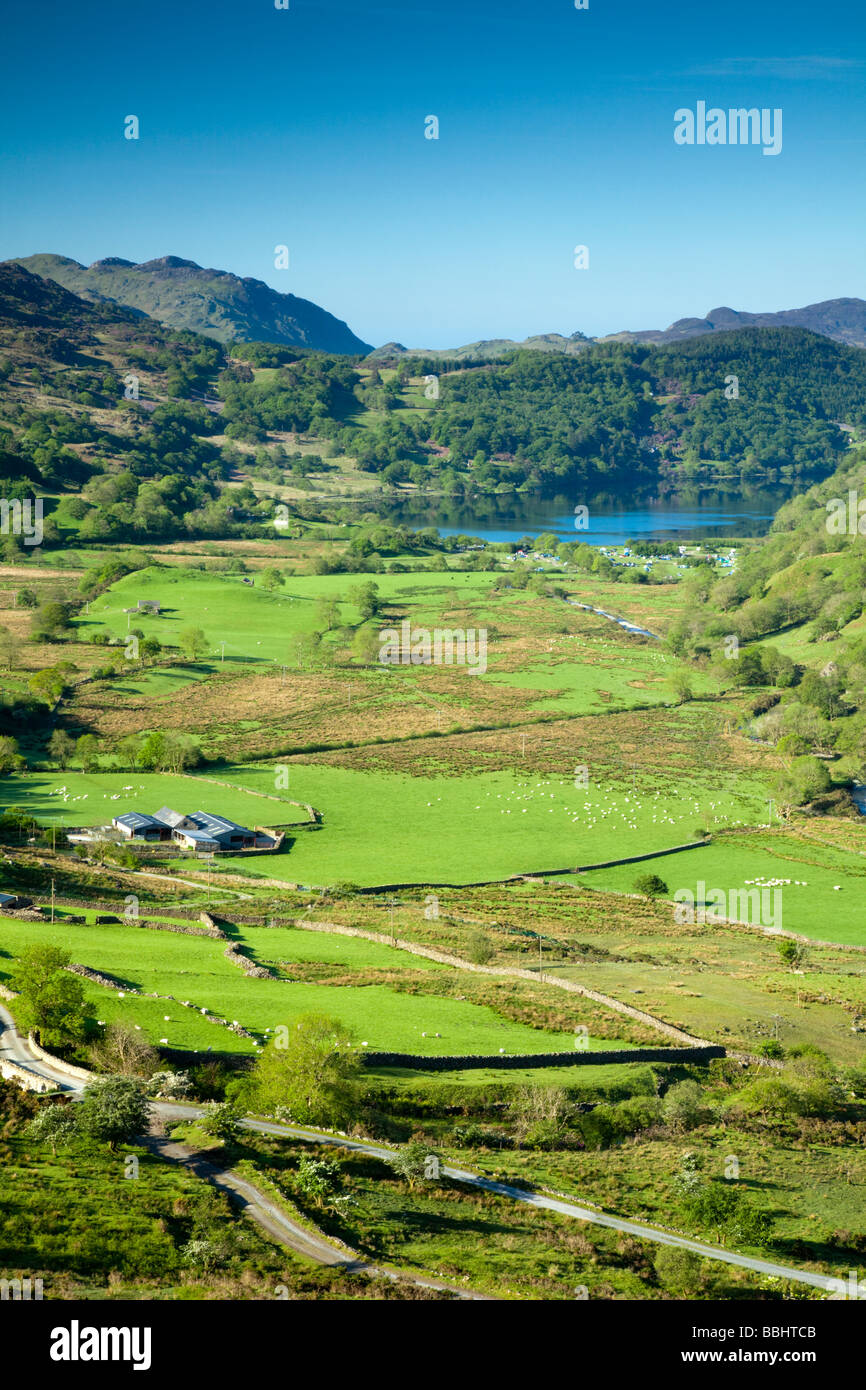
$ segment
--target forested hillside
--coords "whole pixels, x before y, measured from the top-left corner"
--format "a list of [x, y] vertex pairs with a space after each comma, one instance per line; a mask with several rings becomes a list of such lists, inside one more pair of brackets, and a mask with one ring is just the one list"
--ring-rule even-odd
[[[699, 476], [735, 472], [753, 479], [775, 474], [789, 478], [815, 471], [832, 471], [851, 441], [842, 424], [859, 433], [866, 425], [866, 353], [796, 329], [749, 329], [658, 348], [623, 344], [597, 344], [577, 356], [521, 351], [491, 362], [447, 363], [422, 358], [404, 362], [388, 381], [376, 370], [363, 389], [363, 397], [386, 414], [358, 445], [346, 430], [334, 432], [342, 449], [356, 448], [361, 467], [420, 482], [419, 463], [438, 471], [447, 487], [461, 470], [482, 490], [554, 488], [567, 481]], [[434, 410], [413, 419], [396, 417], [399, 382], [436, 375], [439, 394]]]
[[599, 482], [612, 490], [734, 476], [753, 482], [812, 478], [833, 471], [866, 428], [866, 353], [801, 329], [747, 329], [660, 347], [619, 343], [588, 346], [580, 355], [519, 351], [489, 362], [407, 359], [395, 370], [379, 369], [355, 358], [269, 343], [223, 343], [189, 332], [172, 331], [139, 313], [105, 302], [90, 303], [12, 262], [0, 267], [0, 474], [8, 497], [39, 488], [64, 498], [47, 520], [45, 544], [56, 544], [61, 533], [85, 541], [239, 534], [260, 523], [269, 505], [250, 485], [300, 484], [338, 455], [357, 479], [372, 473], [385, 491], [405, 486], [466, 495], [551, 491]]
[[[857, 450], [835, 474], [781, 507], [767, 541], [741, 552], [735, 573], [720, 578], [704, 567], [683, 582], [689, 601], [687, 615], [674, 625], [668, 640], [677, 655], [696, 657], [728, 683], [754, 689], [751, 736], [774, 745], [790, 760], [787, 778], [806, 782], [788, 790], [816, 795], [830, 787], [828, 761], [840, 760], [835, 772], [860, 777], [866, 764], [866, 621], [862, 612], [866, 587], [866, 537], [858, 529], [857, 499], [866, 499], [866, 449]], [[850, 510], [849, 493], [854, 492], [854, 511]], [[845, 529], [837, 522], [844, 509]]]

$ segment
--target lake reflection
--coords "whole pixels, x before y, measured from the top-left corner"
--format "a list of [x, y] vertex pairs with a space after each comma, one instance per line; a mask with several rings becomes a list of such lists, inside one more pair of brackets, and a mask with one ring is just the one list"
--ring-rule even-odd
[[[478, 496], [472, 500], [422, 497], [405, 498], [387, 505], [387, 515], [392, 522], [417, 528], [435, 527], [444, 535], [465, 534], [491, 541], [513, 541], [551, 531], [561, 540], [576, 540], [598, 545], [617, 545], [637, 538], [688, 542], [702, 537], [759, 536], [767, 532], [776, 510], [787, 500], [810, 484], [800, 481], [789, 486], [757, 487], [742, 485], [735, 489], [695, 488], [667, 494], [647, 492], [624, 499], [621, 493], [597, 492], [580, 496]], [[589, 512], [587, 529], [575, 528], [575, 506], [585, 505]]]

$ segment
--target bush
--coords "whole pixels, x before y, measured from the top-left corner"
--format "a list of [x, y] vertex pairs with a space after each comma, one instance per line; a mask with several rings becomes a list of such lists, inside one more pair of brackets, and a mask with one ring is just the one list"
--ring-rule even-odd
[[94, 1080], [85, 1088], [78, 1113], [78, 1121], [82, 1129], [94, 1139], [107, 1143], [112, 1151], [122, 1142], [127, 1142], [140, 1135], [147, 1129], [150, 1115], [150, 1107], [140, 1082], [121, 1076]]
[[189, 1097], [192, 1091], [192, 1083], [188, 1073], [184, 1071], [176, 1072], [169, 1070], [162, 1070], [156, 1072], [152, 1075], [148, 1084], [148, 1089], [151, 1093], [159, 1098], [170, 1099], [181, 1099]]
[[467, 937], [466, 954], [470, 962], [480, 965], [487, 964], [495, 954], [495, 948], [485, 935], [479, 931], [474, 931]]
[[674, 1246], [662, 1245], [656, 1255], [654, 1261], [654, 1268], [658, 1279], [663, 1288], [673, 1293], [688, 1296], [694, 1294], [700, 1287], [702, 1280], [700, 1259], [692, 1251]]
[[235, 1143], [241, 1135], [240, 1117], [237, 1111], [229, 1102], [210, 1102], [204, 1115], [195, 1121], [195, 1127], [207, 1136], [215, 1138], [224, 1143]]
[[655, 874], [643, 874], [636, 878], [633, 885], [634, 891], [648, 898], [667, 896], [669, 891], [668, 886], [662, 878]]
[[710, 1118], [711, 1113], [700, 1087], [695, 1081], [686, 1080], [671, 1086], [663, 1098], [662, 1109], [665, 1123], [677, 1131], [684, 1131], [695, 1128]]

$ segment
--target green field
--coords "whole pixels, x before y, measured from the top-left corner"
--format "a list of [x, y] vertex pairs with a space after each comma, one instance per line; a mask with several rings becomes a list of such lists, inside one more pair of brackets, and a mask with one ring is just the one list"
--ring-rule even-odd
[[[221, 575], [188, 569], [151, 567], [126, 576], [90, 604], [88, 615], [80, 618], [76, 625], [81, 641], [102, 628], [119, 638], [137, 627], [166, 645], [179, 645], [179, 633], [188, 626], [201, 627], [211, 647], [211, 656], [220, 657], [225, 643], [225, 662], [296, 662], [296, 653], [291, 644], [293, 636], [312, 632], [316, 624], [316, 600], [345, 598], [352, 587], [365, 580], [363, 575], [289, 576], [285, 586], [272, 594], [233, 575]], [[419, 622], [440, 612], [446, 595], [455, 591], [479, 594], [490, 588], [493, 576], [470, 573], [451, 576], [420, 574], [375, 576], [383, 602], [427, 600], [427, 608], [412, 614]], [[161, 615], [125, 614], [123, 610], [134, 606], [139, 599], [156, 600], [162, 607]], [[348, 601], [340, 605], [341, 621], [358, 623], [357, 609]]]
[[[311, 885], [349, 880], [367, 886], [390, 883], [463, 883], [596, 862], [692, 841], [695, 827], [755, 823], [764, 804], [760, 784], [737, 777], [729, 790], [721, 790], [720, 781], [696, 771], [689, 784], [648, 793], [594, 785], [575, 787], [573, 778], [528, 778], [515, 771], [498, 771], [462, 777], [434, 771], [424, 777], [292, 762], [290, 770], [291, 796], [312, 803], [323, 815], [322, 829], [298, 835], [288, 855], [244, 861], [244, 871]], [[228, 780], [258, 789], [273, 784], [273, 769], [232, 767], [224, 774]]]
[[[205, 810], [225, 816], [252, 827], [258, 824], [286, 825], [307, 821], [306, 812], [300, 806], [265, 799], [241, 787], [225, 787], [187, 774], [152, 774], [140, 772], [84, 773], [68, 770], [43, 773], [14, 774], [0, 779], [0, 810], [10, 806], [24, 806], [41, 821], [69, 827], [103, 825], [129, 810], [152, 814], [166, 805], [183, 812]], [[273, 792], [273, 778], [269, 787], [260, 790]]]
[[[641, 873], [657, 873], [667, 884], [671, 898], [679, 888], [696, 892], [699, 880], [709, 889], [748, 889], [757, 880], [785, 879], [791, 881], [781, 884], [782, 929], [820, 940], [866, 946], [866, 920], [863, 913], [862, 895], [866, 886], [866, 858], [854, 851], [846, 851], [774, 833], [724, 837], [705, 847], [641, 863], [593, 871], [580, 877], [580, 882], [594, 888], [633, 891], [634, 880]], [[759, 916], [752, 914], [742, 919], [759, 922]]]
[[[605, 642], [603, 635], [589, 640], [577, 636], [561, 639], [560, 653], [570, 654], [556, 664], [530, 663], [518, 671], [496, 672], [482, 678], [524, 690], [540, 691], [539, 707], [568, 714], [599, 713], [614, 707], [629, 708], [671, 703], [672, 695], [668, 679], [677, 664], [655, 645], [643, 644], [624, 649], [619, 641]], [[694, 694], [703, 694], [715, 688], [712, 678], [700, 672], [689, 672]], [[587, 652], [592, 656], [591, 663], [584, 658]]]
[[[106, 987], [85, 982], [86, 993], [101, 1021], [121, 1020], [142, 1030], [155, 1044], [165, 1037], [169, 1046], [180, 1049], [255, 1052], [254, 1044], [202, 1018], [203, 1007], [243, 1026], [265, 1041], [267, 1031], [310, 1011], [339, 1017], [369, 1049], [395, 1050], [426, 1054], [569, 1051], [574, 1048], [574, 1034], [549, 1032], [508, 1021], [487, 1007], [446, 996], [416, 995], [373, 984], [334, 986], [248, 978], [224, 957], [225, 942], [152, 931], [128, 925], [84, 927], [67, 920], [44, 925], [0, 918], [0, 970], [8, 977], [12, 959], [34, 940], [68, 949], [73, 960], [115, 977], [128, 986], [175, 997], [175, 1004], [127, 994], [123, 999]], [[418, 969], [418, 961], [397, 950], [364, 941], [288, 929], [244, 929], [237, 934], [240, 942], [275, 959], [339, 961], [354, 969]], [[448, 971], [425, 961], [420, 969]], [[604, 1046], [603, 1040], [590, 1040], [596, 1048]]]

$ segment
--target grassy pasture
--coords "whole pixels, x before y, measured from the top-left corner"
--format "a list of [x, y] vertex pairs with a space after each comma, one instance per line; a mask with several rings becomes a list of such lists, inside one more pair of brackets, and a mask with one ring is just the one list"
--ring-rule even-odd
[[[417, 968], [415, 959], [376, 943], [274, 929], [274, 945], [266, 948], [285, 958], [332, 960], [355, 966], [359, 972], [359, 986], [334, 986], [248, 978], [225, 958], [223, 942], [145, 930], [127, 925], [86, 927], [58, 921], [52, 926], [4, 918], [0, 920], [0, 944], [3, 975], [8, 976], [12, 959], [33, 940], [65, 948], [74, 960], [149, 992], [174, 995], [176, 1003], [128, 995], [121, 999], [110, 989], [84, 981], [86, 993], [100, 1019], [138, 1025], [154, 1043], [166, 1036], [171, 1047], [255, 1052], [253, 1044], [206, 1021], [199, 1011], [203, 1006], [259, 1035], [306, 1012], [321, 1012], [341, 1018], [369, 1048], [429, 1054], [568, 1051], [574, 1048], [574, 1034], [545, 1031], [509, 1021], [489, 1007], [442, 995], [415, 995], [363, 982], [362, 970], [388, 962], [390, 969]], [[253, 931], [251, 944], [258, 948], [261, 934]]]
[[[24, 806], [41, 821], [69, 826], [103, 825], [120, 815], [132, 810], [153, 814], [166, 804], [180, 811], [208, 810], [213, 813], [224, 814], [242, 824], [293, 824], [307, 820], [306, 814], [301, 807], [252, 795], [244, 787], [224, 787], [191, 775], [108, 772], [87, 774], [68, 769], [42, 773], [12, 774], [0, 780], [0, 809], [10, 806]], [[273, 794], [273, 778], [268, 789]]]
[[[120, 638], [127, 632], [127, 621], [165, 644], [176, 644], [184, 626], [201, 627], [211, 645], [211, 654], [219, 655], [224, 641], [226, 662], [297, 662], [291, 638], [312, 632], [316, 623], [315, 603], [318, 598], [344, 599], [353, 586], [371, 577], [360, 575], [290, 576], [284, 588], [271, 593], [243, 581], [241, 577], [194, 570], [151, 567], [124, 577], [91, 604], [89, 614], [78, 620], [77, 627], [83, 640], [101, 627]], [[429, 603], [427, 609], [419, 608], [418, 622], [425, 615], [441, 614], [444, 598], [456, 587], [461, 595], [483, 593], [491, 584], [492, 576], [469, 573], [447, 577], [425, 573], [375, 576], [383, 602], [412, 600], [420, 590]], [[156, 600], [163, 607], [159, 617], [142, 614], [126, 615], [122, 609], [134, 606], [138, 599]], [[360, 617], [352, 603], [341, 604], [341, 620], [356, 623]]]
[[[644, 863], [597, 870], [581, 876], [581, 881], [595, 888], [631, 891], [638, 873], [656, 872], [667, 883], [672, 897], [679, 888], [696, 892], [698, 880], [710, 889], [747, 889], [749, 881], [777, 879], [791, 880], [781, 886], [782, 929], [817, 939], [866, 946], [866, 921], [863, 914], [863, 893], [866, 886], [866, 860], [859, 853], [803, 840], [792, 834], [770, 832], [725, 836], [706, 847]], [[759, 922], [759, 915], [753, 911], [744, 920]]]
[[[690, 841], [696, 825], [755, 820], [760, 803], [757, 794], [748, 795], [748, 783], [713, 792], [696, 778], [691, 787], [670, 785], [651, 793], [611, 785], [575, 786], [575, 778], [528, 776], [509, 770], [454, 777], [445, 766], [424, 776], [293, 762], [289, 773], [290, 795], [313, 804], [323, 815], [322, 829], [297, 835], [288, 856], [262, 857], [242, 863], [244, 872], [297, 882], [321, 884], [347, 880], [366, 886], [389, 883], [468, 882], [604, 860]], [[235, 767], [226, 772], [227, 779], [255, 788], [266, 786], [272, 769]]]
[[[653, 645], [633, 643], [628, 649], [602, 634], [587, 638], [553, 639], [562, 656], [558, 662], [550, 663], [541, 658], [515, 670], [491, 672], [485, 679], [524, 690], [539, 692], [538, 706], [544, 709], [579, 714], [603, 711], [612, 704], [618, 708], [670, 703], [672, 698], [668, 681], [675, 664]], [[691, 673], [692, 687], [697, 695], [713, 690], [713, 680], [699, 672]]]

